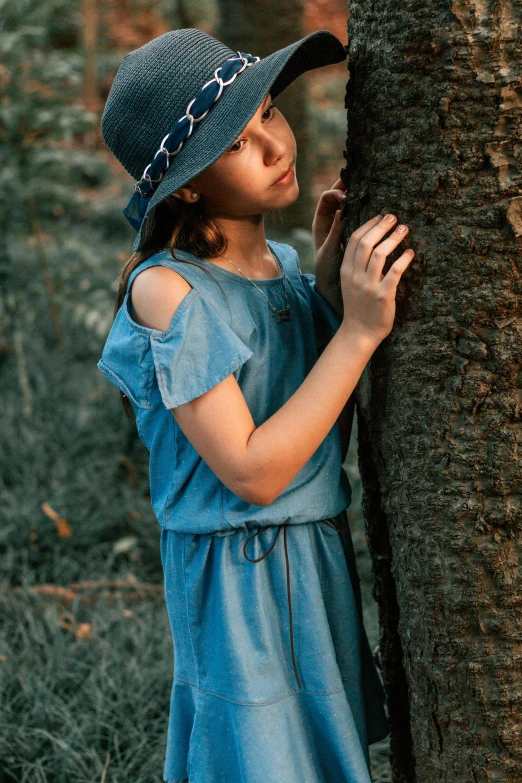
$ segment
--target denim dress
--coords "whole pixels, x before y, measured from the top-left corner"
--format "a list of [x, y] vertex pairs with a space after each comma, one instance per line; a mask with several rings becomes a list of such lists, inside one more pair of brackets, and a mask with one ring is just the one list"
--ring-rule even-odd
[[[351, 500], [350, 484], [342, 465], [340, 434], [337, 422], [302, 469], [271, 504], [259, 507], [238, 497], [216, 477], [185, 436], [170, 410], [199, 396], [233, 373], [242, 391], [256, 426], [260, 426], [297, 391], [340, 324], [339, 317], [315, 289], [315, 275], [302, 273], [296, 251], [290, 245], [267, 240], [285, 272], [279, 277], [255, 281], [276, 309], [290, 302], [290, 320], [277, 321], [263, 293], [245, 278], [185, 251], [160, 251], [138, 265], [129, 278], [126, 294], [108, 336], [97, 368], [129, 398], [135, 413], [138, 433], [149, 452], [151, 502], [160, 526], [160, 546], [167, 608], [174, 644], [174, 667], [163, 781], [174, 783], [371, 783], [368, 746], [389, 734], [385, 695], [364, 628], [359, 580], [346, 512]], [[170, 267], [192, 286], [178, 307], [166, 332], [139, 325], [133, 318], [130, 287], [137, 274], [153, 264]]]

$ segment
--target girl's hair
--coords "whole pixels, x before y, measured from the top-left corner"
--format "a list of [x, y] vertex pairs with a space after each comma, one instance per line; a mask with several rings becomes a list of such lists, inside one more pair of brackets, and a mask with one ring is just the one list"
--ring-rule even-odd
[[[156, 206], [150, 234], [142, 249], [133, 253], [124, 265], [119, 274], [117, 295], [114, 312], [115, 317], [124, 299], [130, 275], [139, 264], [154, 254], [168, 247], [173, 257], [176, 248], [187, 251], [199, 257], [215, 258], [226, 252], [228, 243], [226, 237], [218, 225], [199, 202], [195, 204], [189, 204], [170, 194]], [[120, 390], [123, 407], [127, 416], [132, 416], [133, 410], [127, 396]]]

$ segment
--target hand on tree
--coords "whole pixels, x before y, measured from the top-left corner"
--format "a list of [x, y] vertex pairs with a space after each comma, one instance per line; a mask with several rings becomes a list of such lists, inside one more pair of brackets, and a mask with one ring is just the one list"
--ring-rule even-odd
[[388, 237], [382, 239], [395, 225], [396, 217], [390, 214], [384, 216], [378, 215], [365, 223], [350, 235], [344, 254], [340, 271], [340, 278], [344, 308], [343, 327], [353, 334], [364, 334], [378, 344], [391, 332], [395, 316], [395, 302], [397, 286], [403, 274], [415, 255], [411, 248], [407, 248], [392, 264], [386, 274], [382, 272], [388, 256], [405, 238], [409, 230], [406, 225], [398, 225]]
[[340, 218], [340, 207], [346, 194], [343, 181], [339, 178], [330, 189], [323, 192], [319, 200], [312, 225], [312, 230], [314, 246], [314, 262], [315, 272], [318, 289], [339, 288], [340, 269], [344, 254], [343, 235], [345, 220]]

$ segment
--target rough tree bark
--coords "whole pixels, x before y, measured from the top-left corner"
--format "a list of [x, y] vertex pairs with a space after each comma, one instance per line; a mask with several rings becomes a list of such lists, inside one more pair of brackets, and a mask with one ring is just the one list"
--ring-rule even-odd
[[374, 354], [356, 389], [365, 516], [376, 580], [374, 595], [379, 605], [385, 686], [389, 693], [393, 779], [395, 783], [519, 783], [522, 779], [522, 581], [521, 503], [522, 481], [521, 420], [522, 394], [522, 199], [521, 195], [522, 119], [522, 0], [383, 0], [379, 3], [363, 0], [349, 3], [349, 79], [346, 96], [348, 134], [343, 177], [349, 189], [347, 235], [383, 208], [410, 226], [410, 235], [390, 257], [390, 263], [409, 245], [417, 254], [400, 283], [395, 328]]
[[[283, 9], [279, 0], [264, 0], [260, 3], [249, 0], [219, 0], [220, 18], [219, 28], [216, 37], [231, 48], [249, 52], [262, 58], [273, 52], [307, 35], [304, 26], [304, 0], [285, 0]], [[307, 104], [308, 84], [304, 74], [286, 88], [275, 100], [275, 104], [281, 111], [292, 128], [297, 144], [297, 160], [296, 171], [300, 192], [297, 201], [280, 213], [281, 222], [287, 227], [311, 227], [315, 206], [312, 201], [313, 153], [308, 136]]]

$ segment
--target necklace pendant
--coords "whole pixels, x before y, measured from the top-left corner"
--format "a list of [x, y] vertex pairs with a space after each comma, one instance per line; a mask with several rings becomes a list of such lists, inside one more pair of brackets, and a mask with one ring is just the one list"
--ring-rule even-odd
[[277, 322], [288, 321], [290, 320], [290, 305], [287, 305], [285, 308], [273, 311], [276, 317]]

